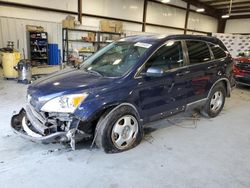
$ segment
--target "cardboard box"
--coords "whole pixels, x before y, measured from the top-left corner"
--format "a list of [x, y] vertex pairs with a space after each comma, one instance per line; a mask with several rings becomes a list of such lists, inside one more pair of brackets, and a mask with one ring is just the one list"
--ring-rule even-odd
[[111, 21], [105, 20], [101, 20], [100, 23], [100, 30], [106, 32], [115, 32], [115, 24], [110, 22]]
[[122, 33], [123, 31], [123, 23], [121, 22], [116, 22], [116, 31], [114, 32], [118, 33]]
[[88, 35], [89, 41], [95, 41], [95, 33], [93, 32], [88, 32]]
[[116, 32], [121, 33], [123, 30], [123, 26], [122, 22], [115, 21], [101, 20], [100, 23], [100, 30], [106, 32]]
[[74, 29], [75, 27], [75, 17], [70, 15], [66, 16], [66, 17], [62, 22], [62, 26], [63, 28]]
[[66, 19], [67, 20], [75, 20], [75, 18], [76, 17], [70, 15], [66, 16], [65, 20]]
[[62, 26], [63, 28], [74, 29], [75, 28], [75, 24], [74, 20], [68, 20], [66, 19], [62, 21]]
[[26, 30], [32, 32], [44, 32], [44, 28], [42, 26], [30, 25], [26, 25]]

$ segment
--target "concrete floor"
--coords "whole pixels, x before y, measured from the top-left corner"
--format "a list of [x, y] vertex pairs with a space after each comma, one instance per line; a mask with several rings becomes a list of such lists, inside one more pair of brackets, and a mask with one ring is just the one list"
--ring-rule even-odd
[[190, 117], [190, 113], [181, 114], [152, 124], [154, 128], [148, 129], [145, 138], [139, 146], [129, 151], [117, 154], [107, 154], [97, 149], [89, 150], [89, 144], [81, 144], [79, 149], [75, 151], [71, 151], [68, 147], [58, 144], [52, 144], [46, 145], [33, 143], [23, 139], [12, 133], [9, 125], [11, 116], [13, 111], [18, 110], [25, 104], [25, 94], [26, 86], [18, 84], [14, 81], [7, 81], [0, 77], [0, 170], [0, 188], [6, 188], [17, 187], [21, 188], [80, 187], [128, 188], [137, 187], [150, 188], [155, 187], [186, 188], [250, 188], [250, 88], [238, 88], [233, 91], [232, 98], [227, 99], [225, 108], [217, 118], [213, 119], [208, 119], [200, 117], [195, 121]]

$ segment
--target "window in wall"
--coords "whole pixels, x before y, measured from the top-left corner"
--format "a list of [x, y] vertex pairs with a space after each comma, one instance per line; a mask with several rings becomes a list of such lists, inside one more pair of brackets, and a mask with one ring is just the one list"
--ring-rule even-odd
[[194, 64], [206, 62], [211, 60], [211, 55], [208, 46], [205, 42], [199, 41], [186, 41], [187, 49], [188, 49], [189, 59], [190, 64]]
[[182, 46], [180, 41], [169, 41], [162, 47], [157, 51], [155, 53], [149, 60], [146, 64], [146, 70], [151, 67], [156, 67], [161, 68], [165, 71], [172, 69], [178, 68], [183, 66], [184, 61], [183, 60], [183, 55]]
[[215, 59], [225, 58], [226, 56], [226, 55], [225, 51], [218, 46], [219, 45], [209, 44], [212, 51]]

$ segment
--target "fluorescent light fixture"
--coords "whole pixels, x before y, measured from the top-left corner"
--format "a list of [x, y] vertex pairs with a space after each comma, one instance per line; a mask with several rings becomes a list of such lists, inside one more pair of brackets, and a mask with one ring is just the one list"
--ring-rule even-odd
[[128, 8], [133, 9], [138, 9], [138, 7], [133, 5], [132, 5]]
[[229, 18], [231, 16], [228, 14], [224, 15], [220, 16], [223, 18]]
[[171, 1], [169, 0], [161, 0], [162, 3], [169, 3]]
[[204, 12], [206, 10], [203, 8], [199, 8], [195, 11], [198, 12]]

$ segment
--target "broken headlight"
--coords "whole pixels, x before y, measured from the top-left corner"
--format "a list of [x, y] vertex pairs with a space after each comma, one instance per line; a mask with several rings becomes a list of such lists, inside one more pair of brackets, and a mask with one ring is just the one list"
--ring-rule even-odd
[[41, 109], [42, 111], [47, 112], [56, 112], [69, 113], [73, 113], [78, 106], [86, 99], [88, 95], [87, 93], [82, 93], [84, 94], [78, 94], [66, 95], [58, 97], [52, 99], [46, 103], [45, 103]]

